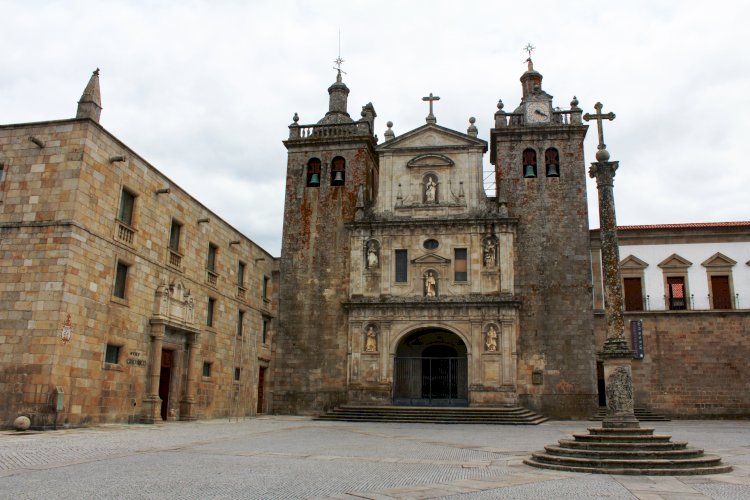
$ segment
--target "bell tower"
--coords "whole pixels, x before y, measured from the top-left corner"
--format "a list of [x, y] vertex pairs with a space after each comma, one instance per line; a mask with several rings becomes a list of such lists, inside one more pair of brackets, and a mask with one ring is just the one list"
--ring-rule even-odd
[[276, 339], [274, 399], [274, 412], [314, 415], [346, 401], [347, 378], [348, 324], [344, 304], [348, 300], [351, 252], [347, 224], [362, 216], [377, 184], [378, 166], [375, 148], [377, 140], [373, 132], [376, 113], [371, 103], [363, 106], [360, 119], [354, 121], [347, 112], [348, 87], [343, 82], [340, 60], [336, 80], [329, 88], [329, 110], [317, 124], [300, 125], [296, 112], [289, 128], [289, 137], [284, 142], [288, 155], [283, 234], [280, 263], [279, 320], [279, 333]]
[[587, 417], [594, 411], [596, 392], [595, 356], [593, 334], [592, 289], [590, 246], [586, 192], [586, 172], [583, 153], [583, 143], [588, 126], [582, 124], [579, 103], [574, 96], [568, 111], [552, 107], [552, 97], [542, 89], [542, 75], [534, 69], [529, 47], [528, 69], [521, 77], [522, 97], [520, 105], [512, 113], [504, 112], [502, 100], [495, 115], [495, 127], [491, 132], [491, 160], [495, 167], [498, 204], [506, 204], [509, 216], [518, 219], [515, 276], [515, 292], [521, 303], [519, 322], [518, 377], [519, 403], [543, 414], [554, 417]]

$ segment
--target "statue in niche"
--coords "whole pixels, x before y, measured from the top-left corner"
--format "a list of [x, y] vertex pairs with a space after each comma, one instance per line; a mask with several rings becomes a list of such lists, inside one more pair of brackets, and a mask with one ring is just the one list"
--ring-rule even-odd
[[497, 331], [494, 326], [490, 326], [486, 334], [486, 348], [488, 352], [497, 352], [497, 339], [498, 335]]
[[379, 261], [377, 244], [374, 240], [367, 243], [367, 269], [377, 268], [379, 264]]
[[365, 352], [377, 352], [377, 333], [372, 325], [370, 325], [366, 333], [366, 339]]
[[437, 201], [436, 193], [437, 189], [437, 184], [434, 180], [432, 176], [429, 176], [425, 185], [425, 203], [436, 203]]
[[490, 268], [495, 267], [496, 263], [496, 252], [497, 246], [494, 239], [490, 238], [485, 241], [484, 250], [484, 261], [485, 267]]
[[426, 296], [431, 297], [435, 297], [437, 294], [436, 285], [436, 281], [434, 273], [429, 270], [425, 276], [425, 286]]

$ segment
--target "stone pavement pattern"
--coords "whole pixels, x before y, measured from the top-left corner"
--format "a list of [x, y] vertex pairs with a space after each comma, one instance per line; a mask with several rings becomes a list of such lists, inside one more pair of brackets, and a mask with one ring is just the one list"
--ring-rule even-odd
[[533, 428], [522, 426], [347, 423], [318, 422], [298, 417], [264, 417], [231, 423], [221, 420], [149, 426], [109, 426], [20, 435], [10, 432], [0, 433], [0, 497], [17, 499], [50, 497], [65, 498], [451, 498], [471, 499], [508, 498], [707, 499], [750, 499], [750, 422], [687, 421], [658, 424], [658, 430], [722, 456], [734, 469], [733, 473], [708, 476], [677, 477], [635, 477], [565, 473], [539, 470], [523, 465], [520, 461], [543, 446], [592, 425], [588, 422], [549, 422]]

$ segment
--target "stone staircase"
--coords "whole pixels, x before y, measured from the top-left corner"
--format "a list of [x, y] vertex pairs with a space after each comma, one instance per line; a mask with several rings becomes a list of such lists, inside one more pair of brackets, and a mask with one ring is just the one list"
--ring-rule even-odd
[[654, 428], [613, 429], [606, 428], [589, 428], [589, 434], [574, 434], [573, 439], [560, 439], [557, 445], [546, 446], [545, 450], [533, 453], [531, 458], [524, 460], [525, 464], [536, 467], [562, 471], [609, 474], [636, 475], [693, 475], [727, 473], [731, 471], [733, 467], [721, 463], [721, 457], [714, 455], [705, 455], [702, 449], [688, 448], [686, 442], [673, 442], [670, 435], [654, 435]]
[[[672, 420], [664, 415], [656, 414], [645, 408], [635, 408], [634, 412], [637, 419], [642, 422], [667, 422]], [[599, 407], [597, 413], [588, 420], [592, 421], [602, 421], [606, 416], [606, 407]]]
[[315, 419], [325, 421], [372, 422], [411, 423], [466, 424], [519, 425], [536, 425], [548, 420], [547, 418], [521, 407], [514, 406], [506, 407], [436, 407], [414, 406], [369, 406], [343, 405], [335, 408]]

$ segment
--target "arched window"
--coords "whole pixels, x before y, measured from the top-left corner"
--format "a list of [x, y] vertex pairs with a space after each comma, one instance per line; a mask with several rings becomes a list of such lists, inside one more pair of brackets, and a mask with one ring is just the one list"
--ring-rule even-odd
[[345, 184], [345, 158], [338, 156], [332, 160], [331, 167], [332, 165], [331, 174], [331, 186], [340, 186]]
[[306, 178], [306, 182], [308, 187], [320, 187], [321, 162], [319, 158], [312, 158], [307, 162]]
[[557, 149], [553, 148], [548, 148], [545, 152], [546, 177], [560, 177], [560, 169], [559, 154]]
[[537, 166], [536, 151], [530, 148], [523, 151], [523, 178], [537, 178]]

